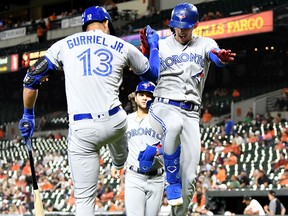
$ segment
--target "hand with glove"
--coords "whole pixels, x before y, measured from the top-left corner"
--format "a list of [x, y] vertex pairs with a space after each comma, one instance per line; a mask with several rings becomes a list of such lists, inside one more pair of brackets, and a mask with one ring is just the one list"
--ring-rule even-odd
[[152, 146], [148, 145], [147, 146], [145, 150], [140, 152], [138, 158], [139, 163], [140, 171], [144, 173], [149, 171], [151, 168], [154, 162], [154, 158], [157, 152], [157, 147]]
[[35, 127], [35, 119], [34, 110], [33, 108], [31, 109], [24, 108], [24, 113], [22, 118], [19, 123], [19, 126], [18, 126], [21, 133], [21, 136], [26, 140], [32, 137]]
[[216, 55], [219, 59], [221, 63], [226, 64], [228, 64], [228, 62], [233, 61], [235, 56], [236, 56], [236, 53], [232, 53], [231, 50], [220, 49], [216, 50], [217, 49], [212, 49], [211, 52]]
[[150, 52], [150, 49], [157, 48], [158, 48], [158, 45], [159, 37], [156, 31], [153, 29], [148, 25], [148, 26], [140, 30], [140, 39], [141, 47], [140, 47], [142, 52], [145, 56], [149, 56]]
[[149, 56], [150, 52], [150, 49], [149, 44], [147, 38], [146, 31], [146, 27], [142, 29], [141, 29], [139, 33], [140, 35], [140, 44], [141, 44], [140, 48], [142, 52], [145, 56]]
[[151, 145], [157, 148], [157, 151], [156, 156], [161, 155], [163, 155], [163, 150], [164, 152], [162, 144], [160, 141], [158, 143]]
[[159, 36], [155, 30], [153, 29], [148, 25], [146, 28], [146, 32], [147, 38], [149, 45], [149, 46], [152, 51], [153, 48], [157, 48], [158, 50], [158, 46]]

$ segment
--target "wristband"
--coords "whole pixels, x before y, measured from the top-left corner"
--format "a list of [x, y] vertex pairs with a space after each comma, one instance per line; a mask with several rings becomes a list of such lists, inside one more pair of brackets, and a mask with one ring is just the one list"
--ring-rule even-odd
[[25, 108], [24, 106], [24, 115], [34, 115], [34, 107], [29, 109], [30, 108]]

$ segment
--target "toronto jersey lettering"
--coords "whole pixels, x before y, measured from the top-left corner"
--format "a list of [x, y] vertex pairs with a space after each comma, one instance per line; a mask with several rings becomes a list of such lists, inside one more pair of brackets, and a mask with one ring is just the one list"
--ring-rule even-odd
[[139, 136], [150, 136], [159, 140], [161, 139], [161, 135], [155, 132], [151, 127], [149, 128], [146, 127], [144, 128], [141, 127], [136, 129], [131, 129], [131, 130], [126, 132], [126, 135], [127, 139], [131, 139], [132, 137]]
[[[139, 167], [139, 163], [138, 158], [139, 152], [145, 150], [147, 145], [154, 145], [159, 143], [161, 139], [161, 135], [155, 132], [150, 125], [148, 116], [147, 116], [139, 121], [137, 119], [137, 113], [135, 112], [130, 114], [129, 114], [127, 118], [128, 122], [128, 127], [126, 131], [126, 135], [127, 139], [129, 154], [128, 153], [127, 163], [128, 165], [132, 165], [136, 167]], [[156, 158], [155, 156], [153, 167], [150, 169], [152, 170], [160, 168], [163, 166], [163, 157], [161, 156], [157, 156]]]
[[159, 52], [161, 65], [160, 72], [160, 77], [154, 92], [154, 96], [183, 101], [190, 101], [196, 104], [200, 105], [205, 82], [207, 77], [209, 68], [211, 61], [209, 58], [209, 53], [213, 48], [218, 47], [217, 43], [213, 39], [195, 36], [193, 36], [190, 42], [185, 45], [180, 44], [175, 38], [173, 34], [171, 36], [159, 41]]
[[173, 55], [168, 57], [164, 59], [161, 59], [160, 63], [164, 70], [165, 70], [169, 67], [170, 67], [174, 64], [185, 62], [193, 62], [201, 66], [202, 67], [204, 67], [205, 60], [203, 56], [195, 53], [182, 53], [179, 55]]

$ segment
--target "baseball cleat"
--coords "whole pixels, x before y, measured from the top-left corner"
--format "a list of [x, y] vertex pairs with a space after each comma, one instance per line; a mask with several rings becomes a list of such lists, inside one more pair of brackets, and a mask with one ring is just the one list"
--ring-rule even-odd
[[181, 190], [181, 184], [177, 183], [178, 184], [172, 184], [167, 186], [166, 188], [166, 192], [168, 203], [169, 204], [172, 206], [178, 206], [183, 204], [183, 200]]

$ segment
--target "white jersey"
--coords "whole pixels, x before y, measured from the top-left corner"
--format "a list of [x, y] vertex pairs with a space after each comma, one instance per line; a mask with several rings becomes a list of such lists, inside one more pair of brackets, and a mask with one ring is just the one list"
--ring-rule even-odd
[[191, 41], [185, 45], [180, 44], [175, 38], [174, 34], [162, 40], [159, 40], [159, 52], [161, 65], [160, 76], [156, 88], [154, 92], [154, 96], [181, 101], [190, 101], [200, 105], [202, 101], [202, 94], [204, 87], [205, 81], [207, 77], [209, 68], [211, 61], [209, 58], [209, 52], [214, 48], [219, 48], [214, 39], [203, 37], [193, 36]]
[[[127, 118], [128, 122], [128, 127], [126, 133], [127, 140], [128, 144], [128, 148], [129, 152], [127, 160], [127, 166], [132, 165], [135, 167], [139, 168], [139, 165], [138, 156], [140, 152], [145, 150], [147, 145], [152, 145], [158, 143], [161, 139], [161, 135], [157, 133], [152, 129], [150, 125], [148, 115], [139, 122], [136, 120], [137, 116], [136, 112], [133, 113], [129, 114]], [[154, 160], [154, 163], [151, 169], [151, 170], [155, 170], [163, 167], [163, 156], [156, 156]]]
[[252, 210], [253, 213], [255, 213], [259, 211], [259, 215], [266, 215], [264, 210], [261, 205], [257, 200], [253, 199], [252, 199], [250, 203], [245, 209], [244, 211], [246, 210], [250, 210], [248, 209]]
[[[46, 56], [54, 65], [58, 69], [63, 69], [65, 74], [65, 85], [67, 97], [68, 109], [68, 114], [87, 113], [95, 113], [105, 111], [117, 106], [122, 105], [118, 97], [119, 93], [119, 88], [122, 82], [123, 76], [123, 68], [127, 66], [131, 67], [135, 74], [140, 75], [147, 71], [149, 67], [149, 60], [134, 46], [117, 37], [103, 33], [101, 30], [92, 30], [87, 32], [76, 33], [61, 40], [52, 45], [47, 51]], [[91, 94], [94, 97], [91, 101]]]

